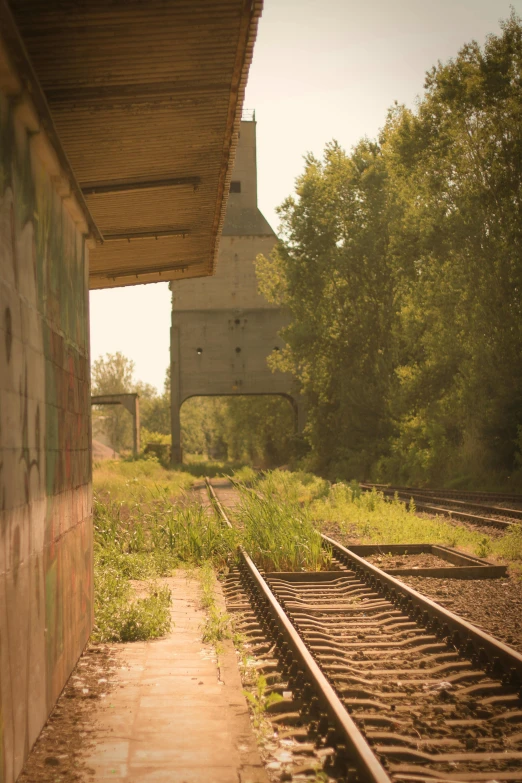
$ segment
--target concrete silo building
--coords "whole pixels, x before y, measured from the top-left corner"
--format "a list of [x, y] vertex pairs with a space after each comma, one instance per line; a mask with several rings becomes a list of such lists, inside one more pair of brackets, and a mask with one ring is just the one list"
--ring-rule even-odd
[[296, 391], [291, 374], [271, 371], [266, 360], [272, 351], [284, 346], [279, 332], [288, 323], [289, 313], [283, 308], [269, 303], [258, 293], [254, 262], [258, 254], [269, 254], [278, 238], [259, 209], [257, 202], [256, 125], [254, 115], [242, 120], [223, 231], [220, 241], [216, 272], [213, 277], [172, 281], [171, 373], [172, 395], [172, 462], [181, 461], [180, 409], [184, 401], [193, 396], [234, 395], [281, 395], [287, 397], [294, 406], [297, 427], [301, 430], [304, 412], [302, 400]]

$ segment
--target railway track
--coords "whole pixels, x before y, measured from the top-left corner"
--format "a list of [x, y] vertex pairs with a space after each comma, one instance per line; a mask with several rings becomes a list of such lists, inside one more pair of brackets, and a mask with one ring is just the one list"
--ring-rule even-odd
[[[522, 781], [522, 656], [324, 535], [324, 545], [333, 549], [332, 571], [313, 573], [260, 573], [245, 551], [240, 551], [238, 568], [229, 576], [228, 592], [235, 595], [240, 589], [249, 595], [251, 609], [284, 674], [293, 702], [309, 725], [316, 747], [335, 748], [338, 779], [378, 782], [459, 783]], [[213, 488], [208, 484], [216, 511], [230, 524]]]
[[[408, 505], [412, 498], [418, 511], [447, 516], [454, 519], [467, 522], [476, 525], [508, 529], [514, 524], [520, 524], [522, 520], [522, 509], [489, 504], [478, 502], [478, 498], [472, 500], [436, 490], [419, 490], [406, 487], [397, 487], [367, 483], [360, 483], [361, 488], [366, 491], [371, 491], [374, 487], [388, 497], [392, 497], [396, 495]], [[472, 493], [461, 493], [467, 497]], [[502, 496], [506, 502], [505, 498], [510, 496]]]
[[422, 488], [407, 486], [397, 486], [385, 484], [373, 483], [369, 486], [374, 486], [378, 489], [388, 489], [421, 494], [425, 496], [432, 496], [441, 497], [449, 499], [452, 498], [477, 502], [484, 501], [490, 504], [509, 504], [522, 505], [522, 494], [464, 490], [448, 489], [438, 489]]

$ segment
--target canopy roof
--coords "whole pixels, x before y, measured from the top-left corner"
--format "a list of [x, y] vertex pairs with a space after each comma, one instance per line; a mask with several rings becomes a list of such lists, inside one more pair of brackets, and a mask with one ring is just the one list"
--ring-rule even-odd
[[45, 0], [10, 0], [9, 6], [48, 107], [59, 140], [89, 213], [89, 222], [96, 245], [90, 252], [90, 285], [93, 289], [208, 275], [213, 271], [225, 211], [245, 86], [263, 0]]

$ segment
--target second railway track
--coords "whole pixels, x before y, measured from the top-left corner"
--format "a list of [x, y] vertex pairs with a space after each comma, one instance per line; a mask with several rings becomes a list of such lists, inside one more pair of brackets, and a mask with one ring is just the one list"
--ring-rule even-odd
[[[239, 566], [229, 577], [230, 582], [247, 592], [260, 625], [276, 651], [296, 703], [311, 724], [316, 743], [335, 747], [345, 771], [339, 779], [359, 781], [438, 783], [483, 783], [497, 781], [522, 781], [522, 655], [405, 585], [325, 536], [324, 544], [333, 550], [332, 570], [318, 573], [261, 573], [245, 552], [240, 553]], [[209, 484], [217, 511], [227, 520], [225, 511]]]
[[522, 494], [480, 491], [449, 489], [436, 489], [423, 487], [399, 486], [385, 484], [373, 483], [368, 486], [374, 486], [378, 489], [388, 489], [393, 491], [397, 490], [409, 493], [414, 493], [430, 496], [442, 497], [448, 499], [452, 498], [470, 501], [474, 503], [484, 502], [490, 505], [495, 505], [498, 507], [511, 504], [515, 506], [522, 506]]
[[[416, 509], [427, 513], [447, 516], [454, 519], [475, 525], [507, 529], [516, 524], [522, 524], [522, 508], [513, 508], [499, 505], [500, 501], [506, 503], [506, 499], [514, 496], [494, 496], [489, 503], [483, 502], [485, 497], [482, 493], [475, 497], [470, 493], [446, 493], [441, 490], [420, 490], [407, 487], [397, 487], [367, 483], [361, 483], [361, 488], [365, 491], [370, 491], [374, 488], [388, 497], [396, 496], [407, 504], [413, 499]], [[498, 503], [493, 505], [493, 499]]]

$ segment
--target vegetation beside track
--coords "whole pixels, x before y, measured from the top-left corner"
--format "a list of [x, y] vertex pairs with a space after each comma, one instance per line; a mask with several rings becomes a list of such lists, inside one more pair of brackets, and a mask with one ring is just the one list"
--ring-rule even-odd
[[[522, 573], [522, 527], [516, 525], [504, 534], [494, 538], [442, 519], [420, 518], [396, 498], [388, 500], [379, 492], [363, 493], [357, 484], [331, 483], [310, 473], [277, 470], [258, 475], [250, 468], [237, 469], [232, 477], [242, 499], [233, 514], [239, 529], [228, 530], [187, 492], [196, 480], [189, 472], [166, 470], [154, 459], [108, 462], [94, 468], [94, 529], [95, 623], [92, 641], [129, 641], [159, 637], [170, 628], [170, 592], [157, 581], [172, 574], [175, 568], [208, 564], [208, 568], [224, 569], [229, 552], [241, 541], [259, 566], [267, 570], [319, 570], [328, 566], [328, 553], [322, 548], [318, 531], [331, 532], [333, 527], [350, 540], [377, 544], [436, 543], [458, 547], [482, 557], [500, 557]], [[222, 632], [220, 619], [216, 614], [207, 630], [214, 641]], [[140, 580], [140, 596], [133, 590], [133, 580]]]
[[[171, 575], [175, 567], [200, 565], [207, 561], [218, 567], [224, 566], [227, 555], [234, 545], [234, 533], [224, 529], [216, 517], [206, 514], [200, 503], [189, 497], [187, 492], [195, 478], [186, 472], [165, 470], [155, 459], [130, 461], [106, 462], [94, 469], [94, 546], [95, 622], [92, 641], [129, 641], [155, 638], [165, 634], [170, 628], [170, 590], [157, 582], [158, 578]], [[136, 597], [131, 580], [145, 580], [145, 597]]]
[[210, 561], [206, 561], [199, 570], [199, 574], [202, 593], [202, 604], [207, 613], [207, 619], [203, 628], [202, 641], [213, 645], [218, 656], [221, 654], [222, 650], [221, 642], [232, 637], [230, 617], [226, 612], [221, 611], [216, 600], [215, 585], [215, 573], [213, 565]]
[[110, 500], [117, 503], [128, 503], [130, 496], [133, 502], [149, 500], [152, 494], [160, 489], [169, 493], [172, 498], [177, 497], [183, 491], [191, 487], [194, 482], [194, 476], [188, 471], [171, 471], [162, 466], [156, 458], [145, 458], [136, 460], [111, 460], [95, 463], [93, 475], [94, 489], [97, 494], [105, 497], [110, 496]]
[[246, 550], [254, 560], [257, 566], [267, 571], [317, 571], [327, 567], [330, 559], [329, 554], [323, 546], [320, 534], [315, 527], [308, 507], [300, 503], [296, 495], [291, 490], [293, 485], [290, 478], [286, 479], [285, 475], [279, 471], [267, 473], [259, 484], [262, 490], [260, 494], [240, 482], [235, 482], [240, 495], [240, 501], [234, 512], [234, 516], [240, 526], [239, 537]]
[[386, 499], [381, 492], [364, 493], [356, 486], [339, 483], [332, 486], [327, 496], [313, 502], [312, 515], [321, 524], [336, 522], [343, 533], [352, 533], [364, 543], [389, 544], [416, 543], [427, 543], [440, 544], [467, 550], [480, 557], [486, 557], [491, 554], [513, 562], [522, 562], [522, 527], [515, 526], [503, 535], [493, 538], [480, 531], [475, 532], [466, 527], [448, 522], [442, 517], [432, 518], [416, 516], [414, 504], [410, 511], [399, 498]]
[[[349, 484], [340, 482], [332, 484], [310, 473], [281, 471], [276, 470], [250, 479], [250, 497], [257, 497], [256, 492], [266, 500], [281, 528], [278, 534], [277, 547], [280, 539], [290, 550], [293, 545], [292, 536], [287, 534], [286, 513], [285, 508], [299, 509], [302, 518], [323, 532], [331, 531], [333, 525], [354, 541], [376, 544], [429, 543], [457, 547], [482, 557], [493, 556], [501, 558], [517, 568], [522, 568], [522, 526], [515, 525], [503, 535], [493, 537], [457, 524], [452, 524], [442, 518], [417, 517], [413, 506], [410, 511], [398, 498], [386, 499], [381, 492], [364, 493], [356, 482]], [[251, 525], [251, 544], [245, 536], [245, 544], [256, 560], [256, 550], [267, 537], [263, 527], [261, 511], [257, 511], [258, 525]], [[296, 561], [291, 551], [287, 559]], [[246, 495], [239, 482], [237, 487]], [[273, 540], [264, 545], [267, 550]], [[235, 514], [240, 521], [242, 516]]]

